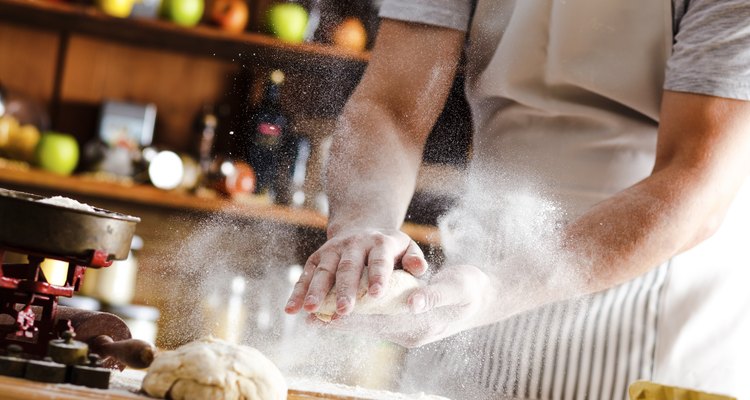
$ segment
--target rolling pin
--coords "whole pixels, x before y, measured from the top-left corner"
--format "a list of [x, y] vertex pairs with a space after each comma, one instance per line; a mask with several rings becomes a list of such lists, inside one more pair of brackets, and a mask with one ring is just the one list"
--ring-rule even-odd
[[57, 320], [69, 320], [75, 332], [75, 339], [88, 344], [90, 352], [98, 354], [102, 359], [103, 366], [122, 370], [126, 367], [141, 369], [149, 366], [153, 360], [155, 349], [150, 343], [137, 339], [133, 339], [129, 329], [123, 320], [113, 314], [79, 309], [62, 306], [57, 306]]

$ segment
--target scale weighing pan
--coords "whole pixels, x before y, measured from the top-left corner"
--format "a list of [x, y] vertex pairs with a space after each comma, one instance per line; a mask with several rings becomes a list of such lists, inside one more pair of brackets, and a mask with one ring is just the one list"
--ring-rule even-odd
[[109, 261], [126, 259], [139, 218], [98, 208], [93, 211], [83, 210], [39, 202], [46, 197], [0, 188], [0, 247], [26, 254], [40, 255], [97, 267], [108, 265]]

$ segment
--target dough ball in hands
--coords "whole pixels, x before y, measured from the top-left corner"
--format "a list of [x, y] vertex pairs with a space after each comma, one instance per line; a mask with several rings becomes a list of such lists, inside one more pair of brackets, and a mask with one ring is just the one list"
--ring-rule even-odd
[[287, 396], [287, 386], [283, 376], [276, 366], [259, 351], [251, 347], [233, 344], [213, 338], [205, 338], [185, 345], [175, 350], [159, 353], [149, 368], [142, 385], [143, 390], [150, 396], [179, 400], [285, 400]]
[[[407, 302], [409, 295], [416, 289], [425, 285], [425, 283], [404, 270], [394, 270], [386, 286], [384, 295], [378, 298], [371, 297], [368, 292], [369, 283], [367, 276], [367, 269], [365, 268], [358, 288], [355, 305], [351, 314], [382, 315], [393, 315], [402, 314], [410, 312]], [[335, 284], [323, 301], [315, 316], [319, 319], [325, 321], [330, 321], [337, 308], [336, 305], [337, 299]]]

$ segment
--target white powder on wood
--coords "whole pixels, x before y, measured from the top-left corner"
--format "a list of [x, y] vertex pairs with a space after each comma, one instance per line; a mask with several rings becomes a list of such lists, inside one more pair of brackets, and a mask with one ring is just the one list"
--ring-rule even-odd
[[[357, 399], [400, 400], [451, 400], [445, 397], [421, 393], [405, 394], [392, 392], [383, 390], [377, 390], [334, 383], [325, 382], [302, 378], [293, 378], [289, 380], [290, 390], [315, 394], [321, 394]], [[326, 398], [322, 396], [319, 398]]]

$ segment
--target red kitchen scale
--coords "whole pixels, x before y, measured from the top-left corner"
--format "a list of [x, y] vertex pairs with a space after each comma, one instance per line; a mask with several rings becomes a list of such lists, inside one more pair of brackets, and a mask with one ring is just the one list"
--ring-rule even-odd
[[[0, 261], [11, 252], [25, 256], [27, 262], [3, 263], [0, 269], [0, 375], [12, 376], [51, 383], [67, 382], [95, 387], [107, 387], [109, 375], [107, 367], [123, 368], [127, 366], [142, 368], [148, 366], [153, 358], [153, 347], [146, 342], [133, 339], [125, 323], [113, 314], [58, 306], [58, 296], [70, 297], [80, 288], [86, 268], [107, 268], [115, 261], [127, 258], [135, 228], [139, 218], [83, 205], [77, 202], [67, 203], [43, 202], [44, 197], [0, 188]], [[42, 271], [42, 263], [47, 258], [69, 263], [64, 283], [52, 284]]]

